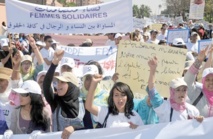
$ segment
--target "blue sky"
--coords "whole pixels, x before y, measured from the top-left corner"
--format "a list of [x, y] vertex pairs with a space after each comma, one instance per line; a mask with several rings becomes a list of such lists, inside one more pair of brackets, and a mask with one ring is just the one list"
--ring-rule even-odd
[[[146, 5], [150, 7], [152, 11], [152, 14], [158, 14], [160, 12], [158, 7], [160, 4], [165, 7], [164, 4], [165, 6], [165, 0], [133, 0], [133, 4], [141, 5], [142, 4]], [[112, 1], [114, 0], [112, 0], [101, 0], [105, 2]], [[163, 9], [162, 7], [161, 11]]]

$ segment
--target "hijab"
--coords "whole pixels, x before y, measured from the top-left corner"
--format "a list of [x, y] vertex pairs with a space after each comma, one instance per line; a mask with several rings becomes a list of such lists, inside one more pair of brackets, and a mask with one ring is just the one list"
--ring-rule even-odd
[[175, 89], [170, 87], [170, 100], [169, 98], [171, 106], [174, 110], [181, 112], [184, 112], [182, 111], [186, 110], [186, 103], [185, 102], [181, 103], [177, 103], [174, 98], [175, 93]]
[[213, 92], [208, 90], [205, 86], [205, 82], [206, 76], [211, 75], [209, 76], [213, 76], [213, 73], [211, 73], [202, 78], [203, 90], [204, 95], [206, 98], [210, 106], [213, 106]]
[[61, 108], [63, 117], [68, 118], [76, 118], [78, 116], [79, 110], [79, 100], [78, 98], [80, 94], [80, 91], [78, 87], [72, 83], [70, 82], [66, 83], [68, 84], [68, 89], [65, 95], [64, 96], [60, 96], [56, 95], [56, 99]]

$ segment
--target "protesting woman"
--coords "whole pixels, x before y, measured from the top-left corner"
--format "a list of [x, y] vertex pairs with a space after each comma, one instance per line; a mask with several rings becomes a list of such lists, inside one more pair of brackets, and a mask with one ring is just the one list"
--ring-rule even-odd
[[43, 70], [43, 64], [44, 62], [42, 56], [39, 51], [39, 50], [36, 45], [35, 42], [35, 41], [30, 35], [29, 37], [29, 41], [32, 48], [38, 61], [38, 66], [37, 64], [35, 68], [33, 64], [32, 57], [29, 55], [25, 55], [22, 57], [20, 70], [22, 77], [23, 81], [30, 80], [35, 80], [35, 82], [37, 78], [37, 74], [41, 71]]
[[[206, 58], [208, 51], [208, 46], [207, 48], [201, 51], [198, 56], [196, 60], [191, 66], [187, 72], [184, 76], [184, 80], [185, 80], [188, 86], [188, 91], [189, 95], [190, 103], [196, 107], [204, 117], [212, 117], [213, 115], [213, 68], [208, 68], [204, 69], [202, 76], [202, 85], [200, 86], [196, 85], [195, 82], [194, 82], [204, 59], [206, 59]], [[210, 53], [211, 55], [213, 54], [211, 53]], [[211, 58], [210, 56], [209, 58]]]
[[83, 124], [84, 109], [83, 102], [79, 99], [80, 91], [78, 87], [78, 79], [70, 72], [65, 72], [60, 75], [62, 76], [57, 76], [57, 86], [56, 88], [57, 92], [54, 92], [51, 86], [54, 74], [55, 71], [57, 66], [61, 60], [63, 56], [64, 52], [63, 50], [60, 50], [55, 52], [54, 57], [52, 61], [52, 63], [44, 79], [43, 88], [43, 92], [45, 97], [47, 101], [50, 105], [52, 110], [53, 116], [53, 131], [63, 131], [62, 136], [63, 139], [68, 139], [71, 133], [73, 132], [84, 127]]
[[86, 104], [86, 108], [90, 113], [94, 115], [94, 119], [101, 124], [102, 124], [102, 127], [108, 127], [106, 128], [117, 127], [128, 127], [128, 126], [133, 129], [137, 128], [139, 126], [143, 125], [143, 123], [139, 115], [133, 109], [134, 106], [133, 101], [134, 96], [129, 86], [126, 84], [119, 82], [115, 83], [113, 87], [110, 92], [110, 94], [108, 100], [108, 106], [100, 106], [94, 105], [93, 100], [94, 102], [94, 95], [98, 82], [102, 81], [102, 76], [97, 74], [93, 76], [92, 77], [92, 81], [87, 95]]
[[36, 82], [32, 80], [27, 80], [29, 81], [25, 81], [20, 88], [13, 89], [13, 91], [19, 94], [20, 103], [20, 107], [19, 107], [13, 111], [11, 119], [11, 124], [10, 128], [13, 132], [15, 134], [29, 134], [33, 132], [35, 130], [40, 130], [44, 132], [50, 132], [50, 117], [47, 116], [47, 113], [44, 108], [44, 103], [42, 99], [41, 90], [37, 82]]
[[157, 58], [155, 57], [148, 62], [148, 64], [150, 68], [150, 72], [148, 84], [148, 94], [150, 98], [150, 100], [153, 106], [155, 111], [159, 118], [159, 123], [162, 123], [175, 121], [179, 120], [196, 119], [201, 122], [203, 119], [203, 117], [200, 117], [200, 114], [197, 108], [196, 108], [192, 105], [186, 102], [187, 92], [188, 88], [186, 82], [182, 79], [184, 78], [179, 78], [173, 79], [170, 83], [170, 97], [168, 101], [163, 99], [160, 95], [155, 88], [155, 74], [157, 66]]

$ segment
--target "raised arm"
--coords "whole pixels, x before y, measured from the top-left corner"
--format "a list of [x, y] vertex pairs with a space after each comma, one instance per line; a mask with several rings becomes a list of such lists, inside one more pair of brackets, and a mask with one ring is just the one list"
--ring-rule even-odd
[[153, 59], [149, 60], [148, 64], [150, 68], [150, 73], [148, 82], [148, 86], [147, 91], [150, 98], [151, 105], [155, 108], [159, 107], [163, 102], [163, 99], [157, 91], [156, 92], [155, 85], [155, 76], [157, 65], [158, 61], [157, 63], [157, 59], [155, 56]]
[[100, 82], [102, 80], [102, 76], [100, 75], [95, 75], [92, 77], [92, 81], [87, 95], [85, 106], [87, 110], [91, 113], [96, 116], [98, 116], [98, 107], [95, 105], [93, 103], [95, 90], [97, 86], [98, 82]]
[[57, 101], [55, 99], [55, 95], [51, 86], [51, 85], [53, 78], [55, 70], [56, 69], [59, 62], [62, 58], [64, 54], [64, 51], [63, 50], [59, 50], [55, 52], [54, 57], [52, 61], [52, 63], [44, 79], [43, 86], [43, 92], [45, 97], [47, 101], [50, 105], [53, 112], [54, 112], [55, 108], [56, 110], [57, 105]]
[[200, 66], [201, 68], [202, 63], [206, 57], [208, 52], [208, 47], [203, 50], [201, 50], [197, 57], [197, 59], [195, 61], [184, 76], [184, 79], [187, 84], [189, 91], [190, 92], [194, 92], [194, 91], [196, 88], [194, 83], [197, 75], [199, 71]]
[[30, 45], [34, 51], [35, 55], [35, 57], [36, 57], [38, 61], [38, 65], [40, 65], [44, 64], [44, 61], [42, 56], [36, 45], [35, 41], [33, 37], [29, 36], [28, 40], [30, 44]]
[[149, 90], [152, 90], [154, 88], [155, 82], [155, 74], [157, 66], [157, 59], [155, 56], [153, 59], [149, 60], [148, 64], [150, 68], [150, 72], [149, 76], [148, 85]]

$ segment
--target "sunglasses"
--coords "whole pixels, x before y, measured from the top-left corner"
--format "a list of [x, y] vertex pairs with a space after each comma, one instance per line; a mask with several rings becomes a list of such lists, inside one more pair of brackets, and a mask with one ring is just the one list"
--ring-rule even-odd
[[52, 43], [54, 41], [49, 41], [47, 42]]
[[25, 94], [20, 94], [20, 96], [24, 97], [28, 97], [29, 95], [29, 93], [23, 93]]

